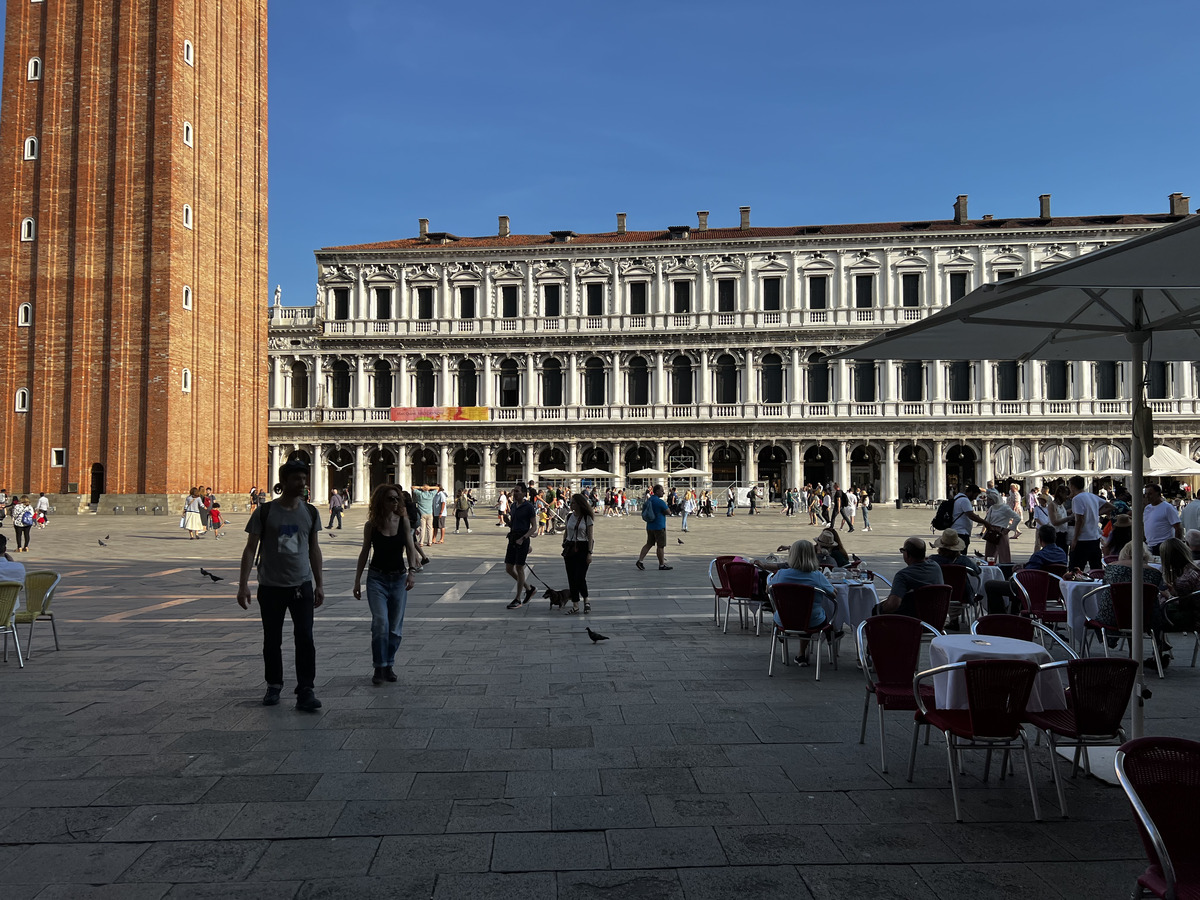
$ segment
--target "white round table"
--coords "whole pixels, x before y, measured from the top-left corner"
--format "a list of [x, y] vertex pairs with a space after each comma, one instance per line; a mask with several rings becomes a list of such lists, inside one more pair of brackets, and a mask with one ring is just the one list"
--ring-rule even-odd
[[1085, 625], [1088, 617], [1097, 611], [1099, 598], [1096, 594], [1085, 601], [1084, 597], [1090, 592], [1104, 585], [1102, 581], [1079, 582], [1075, 581], [1061, 581], [1058, 586], [1067, 614], [1067, 632], [1073, 647], [1081, 654], [1086, 631]]
[[[980, 636], [968, 634], [937, 636], [930, 643], [930, 663], [932, 667], [979, 659], [1016, 659], [1032, 661], [1040, 665], [1053, 661], [1051, 654], [1038, 643], [996, 636]], [[1061, 677], [1057, 671], [1041, 672], [1034, 683], [1027, 706], [1028, 712], [1067, 708]], [[941, 674], [933, 677], [936, 706], [945, 709], [964, 709], [968, 707], [965, 677], [960, 671]]]
[[834, 618], [834, 626], [839, 631], [847, 624], [853, 629], [857, 629], [858, 625], [868, 617], [879, 600], [873, 582], [844, 582], [833, 584], [835, 592], [837, 608]]
[[983, 585], [991, 581], [998, 581], [1002, 582], [1006, 580], [1003, 570], [997, 566], [980, 565], [980, 572], [981, 592], [983, 589]]

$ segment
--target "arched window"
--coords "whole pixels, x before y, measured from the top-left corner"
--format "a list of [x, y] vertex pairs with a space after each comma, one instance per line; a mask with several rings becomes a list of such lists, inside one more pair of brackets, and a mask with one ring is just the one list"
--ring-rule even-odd
[[478, 378], [475, 363], [470, 360], [462, 360], [458, 367], [458, 406], [463, 407], [473, 407], [478, 406]]
[[184, 368], [181, 374], [181, 390], [186, 393], [191, 391], [192, 387], [192, 376], [190, 369]]
[[385, 360], [380, 360], [375, 363], [373, 371], [373, 400], [375, 408], [390, 408], [392, 404], [392, 386], [393, 374], [391, 364]]
[[422, 407], [432, 407], [434, 403], [434, 397], [435, 379], [432, 362], [428, 360], [420, 360], [414, 368], [415, 392], [416, 405]]
[[185, 121], [183, 124], [183, 142], [189, 147], [193, 146], [193, 128], [190, 122]]
[[693, 368], [691, 360], [687, 356], [679, 355], [673, 360], [671, 368], [671, 403], [678, 405], [686, 405], [693, 403]]
[[783, 367], [782, 358], [777, 354], [771, 353], [762, 358], [762, 402], [766, 404], [783, 404]]
[[649, 373], [647, 360], [640, 356], [635, 356], [629, 361], [628, 376], [628, 403], [633, 406], [644, 406], [649, 404]]
[[28, 61], [27, 68], [27, 80], [32, 81], [42, 80], [42, 63], [41, 59], [37, 57], [33, 57]]
[[719, 404], [733, 404], [738, 402], [737, 368], [735, 359], [730, 354], [724, 354], [716, 359], [715, 374], [715, 402]]
[[192, 291], [190, 287], [185, 285], [182, 290], [182, 305], [184, 309], [191, 310], [192, 308]]
[[22, 388], [16, 391], [14, 408], [16, 412], [28, 412], [30, 407], [29, 390]]
[[[517, 407], [520, 403], [520, 375], [517, 361], [510, 359], [506, 359], [501, 362], [499, 380], [499, 406], [509, 408]], [[559, 367], [558, 401], [552, 403], [548, 397], [543, 401], [548, 405], [561, 405], [561, 367]], [[549, 367], [545, 367], [545, 377], [548, 381], [550, 376]]]
[[184, 204], [183, 209], [183, 221], [184, 227], [191, 229], [193, 226], [193, 214], [191, 206], [188, 204]]
[[36, 225], [35, 220], [31, 217], [26, 217], [21, 221], [20, 236], [21, 241], [26, 242], [34, 241], [36, 234]]
[[830, 402], [829, 377], [829, 365], [825, 355], [817, 354], [810, 361], [808, 367], [808, 402], [813, 403], [823, 404]]
[[39, 145], [37, 138], [32, 136], [25, 139], [24, 146], [24, 160], [34, 160], [38, 159]]
[[21, 327], [28, 327], [32, 324], [33, 312], [32, 304], [27, 302], [21, 304], [18, 308], [17, 325]]
[[309, 372], [307, 364], [302, 361], [294, 361], [291, 367], [291, 407], [295, 409], [303, 409], [309, 407], [310, 403], [309, 398], [310, 391], [309, 382]]
[[606, 403], [605, 380], [606, 375], [603, 361], [597, 357], [592, 357], [587, 360], [584, 367], [584, 402], [586, 406], [602, 406]]
[[344, 409], [350, 407], [350, 375], [349, 364], [343, 360], [338, 360], [332, 363], [330, 382], [331, 404], [332, 408]]
[[544, 361], [542, 367], [542, 405], [557, 407], [563, 405], [563, 376], [561, 362], [557, 359], [551, 358]]
[[183, 47], [183, 55], [185, 63], [190, 66], [194, 66], [194, 48], [192, 42], [189, 40], [185, 40]]

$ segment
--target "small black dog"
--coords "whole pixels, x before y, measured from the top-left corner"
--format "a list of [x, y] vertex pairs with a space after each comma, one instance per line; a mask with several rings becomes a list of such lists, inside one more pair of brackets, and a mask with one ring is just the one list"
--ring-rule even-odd
[[547, 586], [543, 594], [543, 598], [549, 599], [551, 611], [556, 607], [565, 608], [570, 599], [569, 591], [565, 590], [557, 590]]

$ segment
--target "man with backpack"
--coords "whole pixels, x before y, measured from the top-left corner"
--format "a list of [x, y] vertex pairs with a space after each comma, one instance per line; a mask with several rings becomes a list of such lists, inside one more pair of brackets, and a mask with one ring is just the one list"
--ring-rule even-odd
[[635, 564], [639, 570], [645, 570], [643, 560], [651, 548], [655, 547], [660, 570], [669, 570], [673, 568], [665, 563], [666, 528], [667, 504], [663, 498], [664, 490], [662, 484], [654, 485], [652, 494], [644, 501], [641, 514], [646, 524], [647, 539]]
[[942, 501], [939, 505], [931, 524], [935, 530], [942, 531], [951, 527], [964, 541], [963, 554], [969, 545], [973, 524], [987, 525], [986, 520], [974, 513], [974, 503], [980, 492], [980, 488], [972, 483], [963, 488], [952, 499]]
[[248, 538], [241, 562], [237, 602], [245, 610], [250, 604], [249, 578], [251, 567], [257, 563], [258, 579], [257, 596], [263, 628], [263, 654], [267, 690], [262, 702], [267, 706], [278, 705], [283, 685], [282, 631], [285, 615], [290, 614], [293, 622], [296, 659], [296, 710], [315, 711], [323, 706], [314, 691], [316, 659], [313, 631], [314, 610], [323, 604], [323, 561], [318, 539], [320, 516], [315, 507], [303, 500], [309, 474], [308, 464], [300, 460], [291, 460], [278, 470], [282, 493], [276, 500], [260, 505], [251, 516], [245, 528]]

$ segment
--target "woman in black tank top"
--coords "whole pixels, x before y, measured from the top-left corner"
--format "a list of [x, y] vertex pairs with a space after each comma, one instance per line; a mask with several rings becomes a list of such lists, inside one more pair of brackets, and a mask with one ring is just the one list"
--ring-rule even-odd
[[395, 655], [402, 640], [403, 623], [408, 591], [414, 587], [415, 575], [412, 565], [416, 560], [417, 552], [401, 489], [397, 485], [385, 484], [376, 488], [370, 500], [362, 547], [358, 558], [353, 590], [355, 599], [362, 599], [361, 578], [370, 556], [370, 564], [367, 574], [367, 600], [372, 616], [371, 643], [374, 671], [371, 683], [377, 685], [398, 680], [394, 670]]

